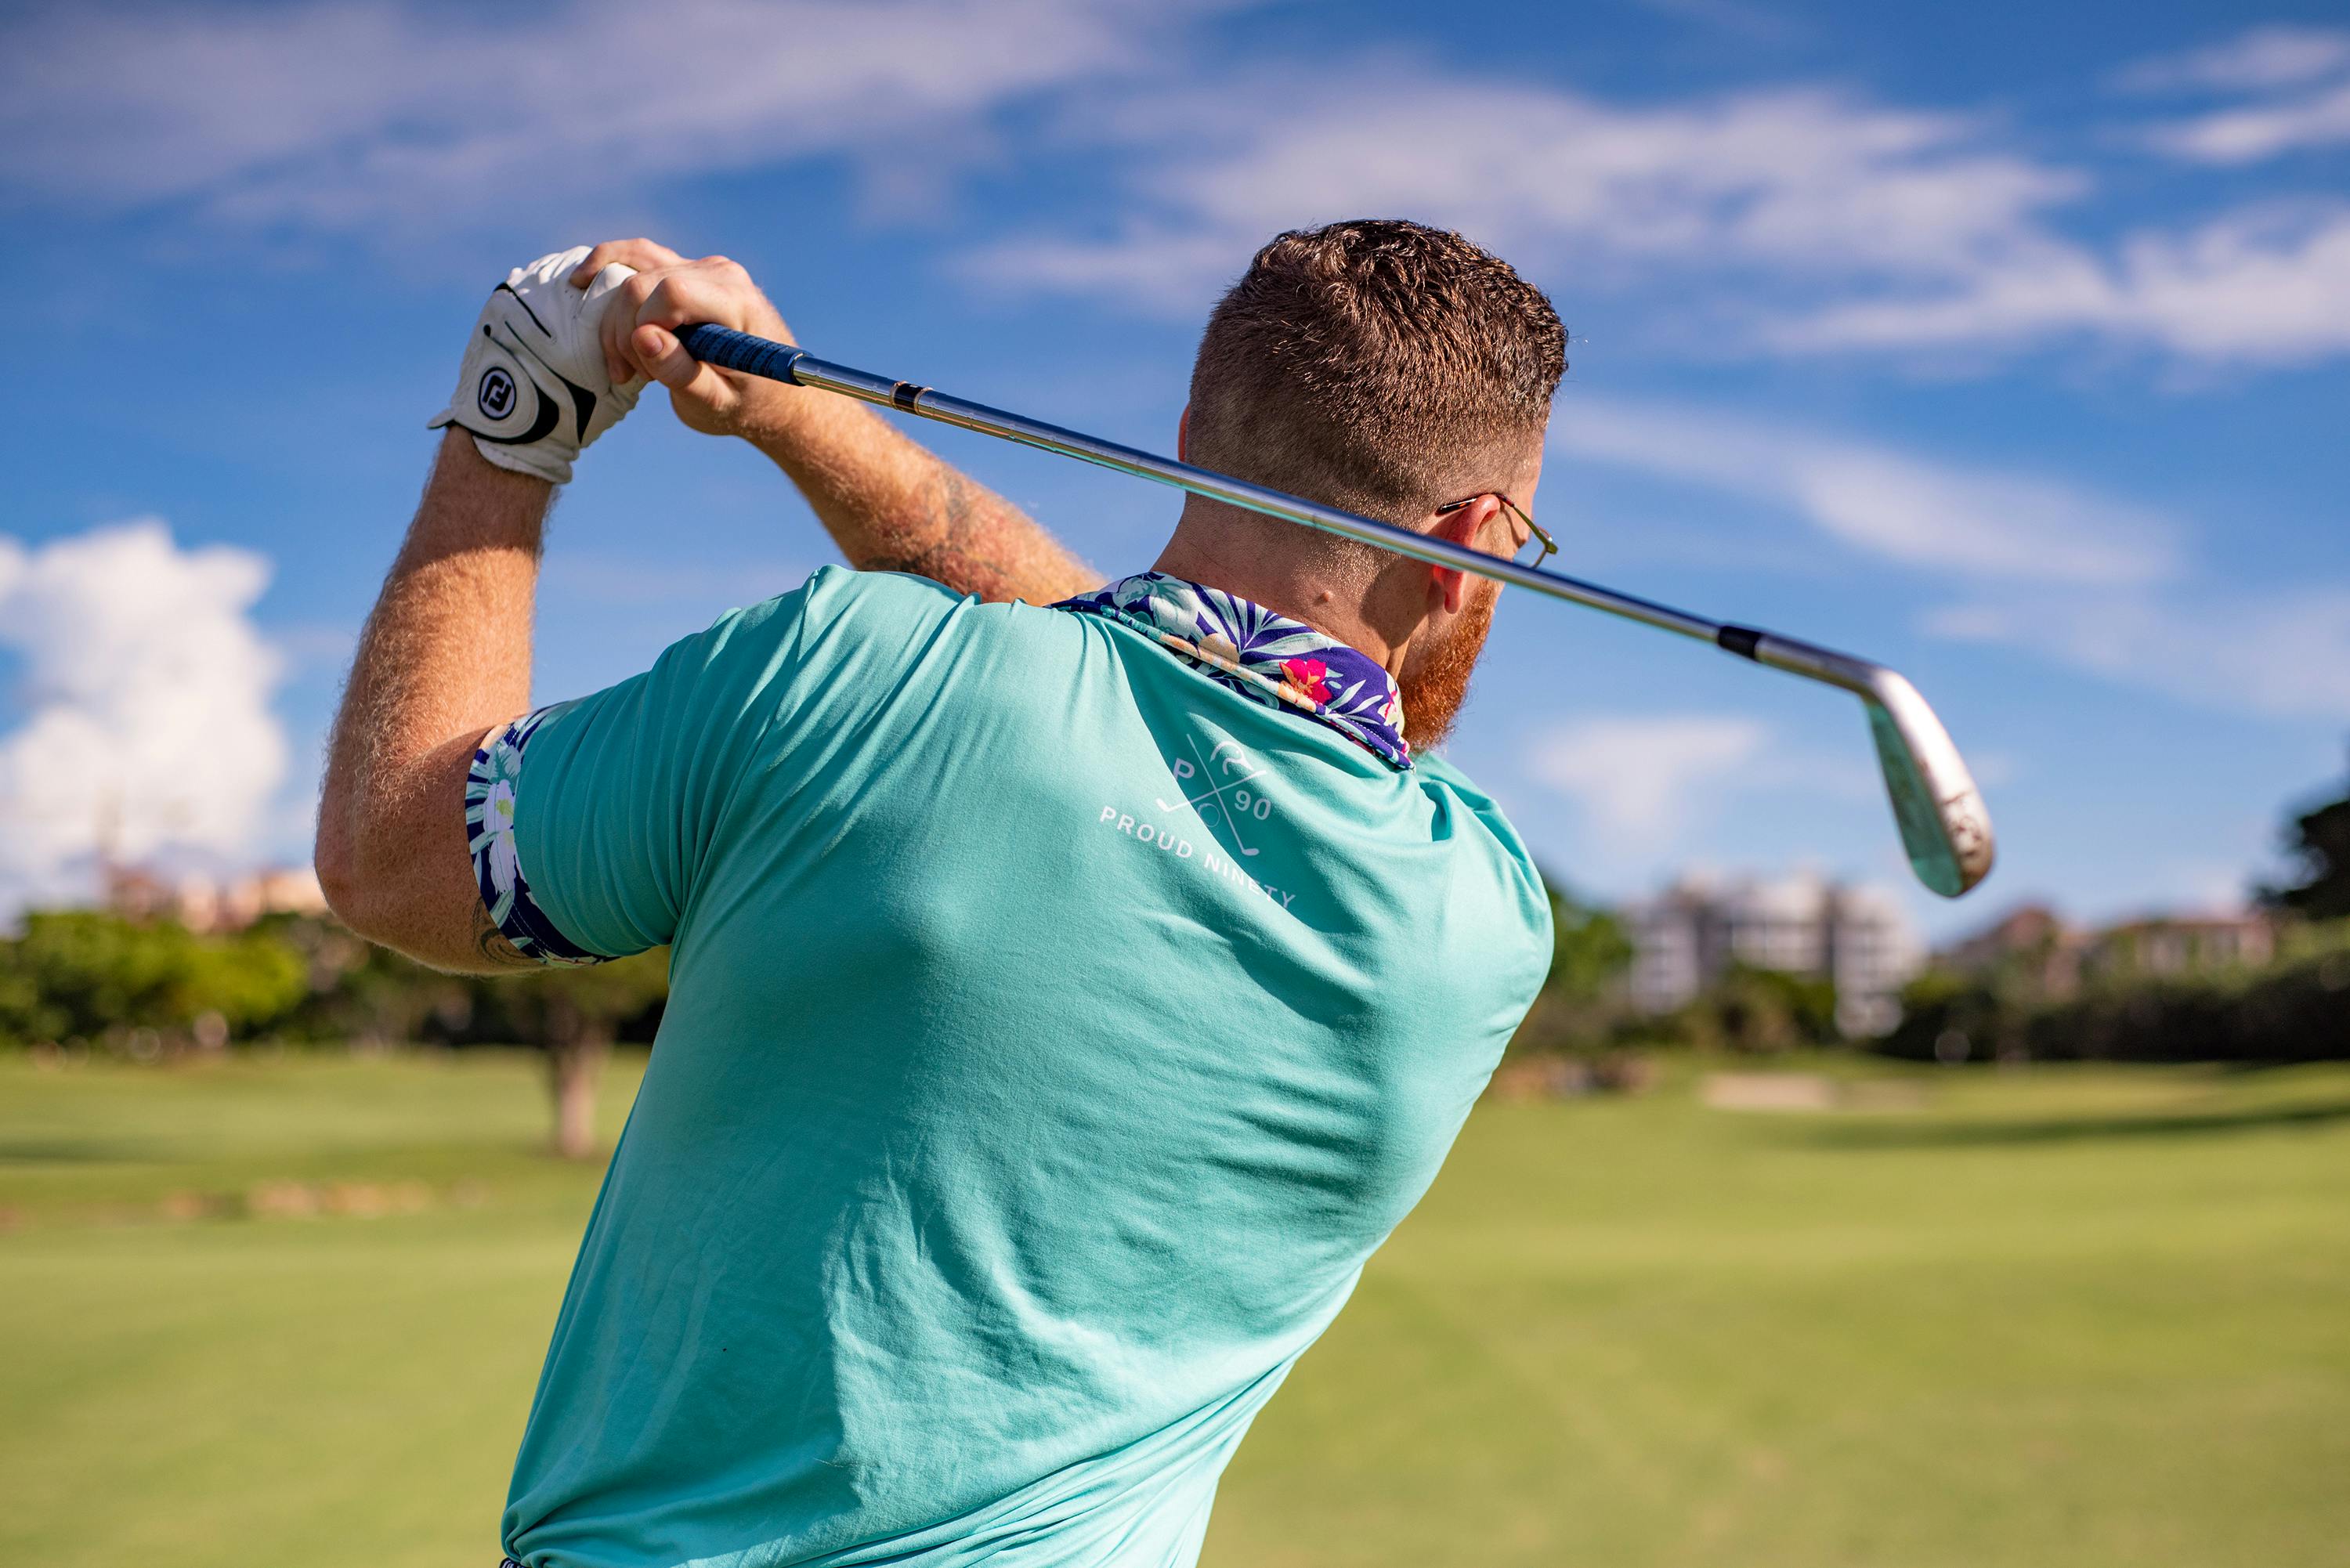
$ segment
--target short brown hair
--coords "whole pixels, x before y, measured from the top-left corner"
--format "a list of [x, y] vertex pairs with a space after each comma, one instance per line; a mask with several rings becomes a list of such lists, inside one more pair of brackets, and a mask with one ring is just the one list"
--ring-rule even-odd
[[1465, 477], [1513, 444], [1541, 435], [1565, 366], [1565, 333], [1550, 301], [1503, 262], [1456, 234], [1394, 219], [1350, 221], [1282, 234], [1263, 247], [1209, 317], [1191, 382], [1189, 454], [1197, 464], [1401, 524], [1453, 497], [1437, 493], [1451, 483], [1494, 483]]

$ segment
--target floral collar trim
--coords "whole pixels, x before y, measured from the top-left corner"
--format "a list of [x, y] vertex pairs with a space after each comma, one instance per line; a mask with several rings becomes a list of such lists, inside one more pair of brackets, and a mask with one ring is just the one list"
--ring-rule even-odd
[[1105, 616], [1143, 632], [1219, 682], [1268, 706], [1293, 708], [1335, 729], [1399, 770], [1411, 767], [1410, 750], [1403, 736], [1400, 693], [1391, 674], [1367, 656], [1299, 621], [1226, 592], [1154, 572], [1128, 576], [1093, 594], [1065, 600], [1052, 607]]

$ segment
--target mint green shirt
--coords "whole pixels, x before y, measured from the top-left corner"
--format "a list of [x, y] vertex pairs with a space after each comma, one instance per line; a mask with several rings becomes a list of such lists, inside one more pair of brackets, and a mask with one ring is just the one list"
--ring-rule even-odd
[[1249, 700], [1128, 623], [1067, 609], [980, 604], [918, 578], [833, 569], [670, 648], [649, 673], [539, 717], [504, 784], [520, 886], [561, 940], [601, 956], [671, 945], [671, 999], [563, 1303], [515, 1471], [502, 1540], [530, 1568], [649, 1568], [651, 1564], [1181, 1565], [1196, 1558], [1218, 1477], [1257, 1412], [1346, 1302], [1367, 1259], [1424, 1192], [1547, 970], [1550, 917], [1529, 856], [1492, 803], [1439, 759], [1399, 768], [1312, 716]]

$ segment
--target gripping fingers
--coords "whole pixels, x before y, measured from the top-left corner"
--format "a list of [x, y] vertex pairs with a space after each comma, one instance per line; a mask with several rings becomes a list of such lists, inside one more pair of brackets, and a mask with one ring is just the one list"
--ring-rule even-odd
[[648, 301], [661, 283], [661, 272], [640, 270], [619, 285], [599, 323], [599, 338], [608, 365], [616, 380], [650, 372], [649, 366], [641, 365], [631, 349], [631, 337]]
[[616, 262], [640, 272], [662, 270], [683, 264], [685, 258], [679, 253], [649, 239], [639, 238], [602, 243], [595, 246], [568, 279], [574, 286], [584, 288], [604, 266]]

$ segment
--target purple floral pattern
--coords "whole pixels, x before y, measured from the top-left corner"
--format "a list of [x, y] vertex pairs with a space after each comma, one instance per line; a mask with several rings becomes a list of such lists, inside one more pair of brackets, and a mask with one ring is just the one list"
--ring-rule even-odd
[[1229, 593], [1158, 573], [1144, 573], [1120, 580], [1097, 592], [1064, 601], [1053, 607], [1106, 616], [1143, 632], [1220, 683], [1269, 706], [1290, 708], [1326, 724], [1400, 770], [1412, 766], [1409, 744], [1403, 737], [1400, 693], [1391, 674], [1367, 655], [1299, 621]]

